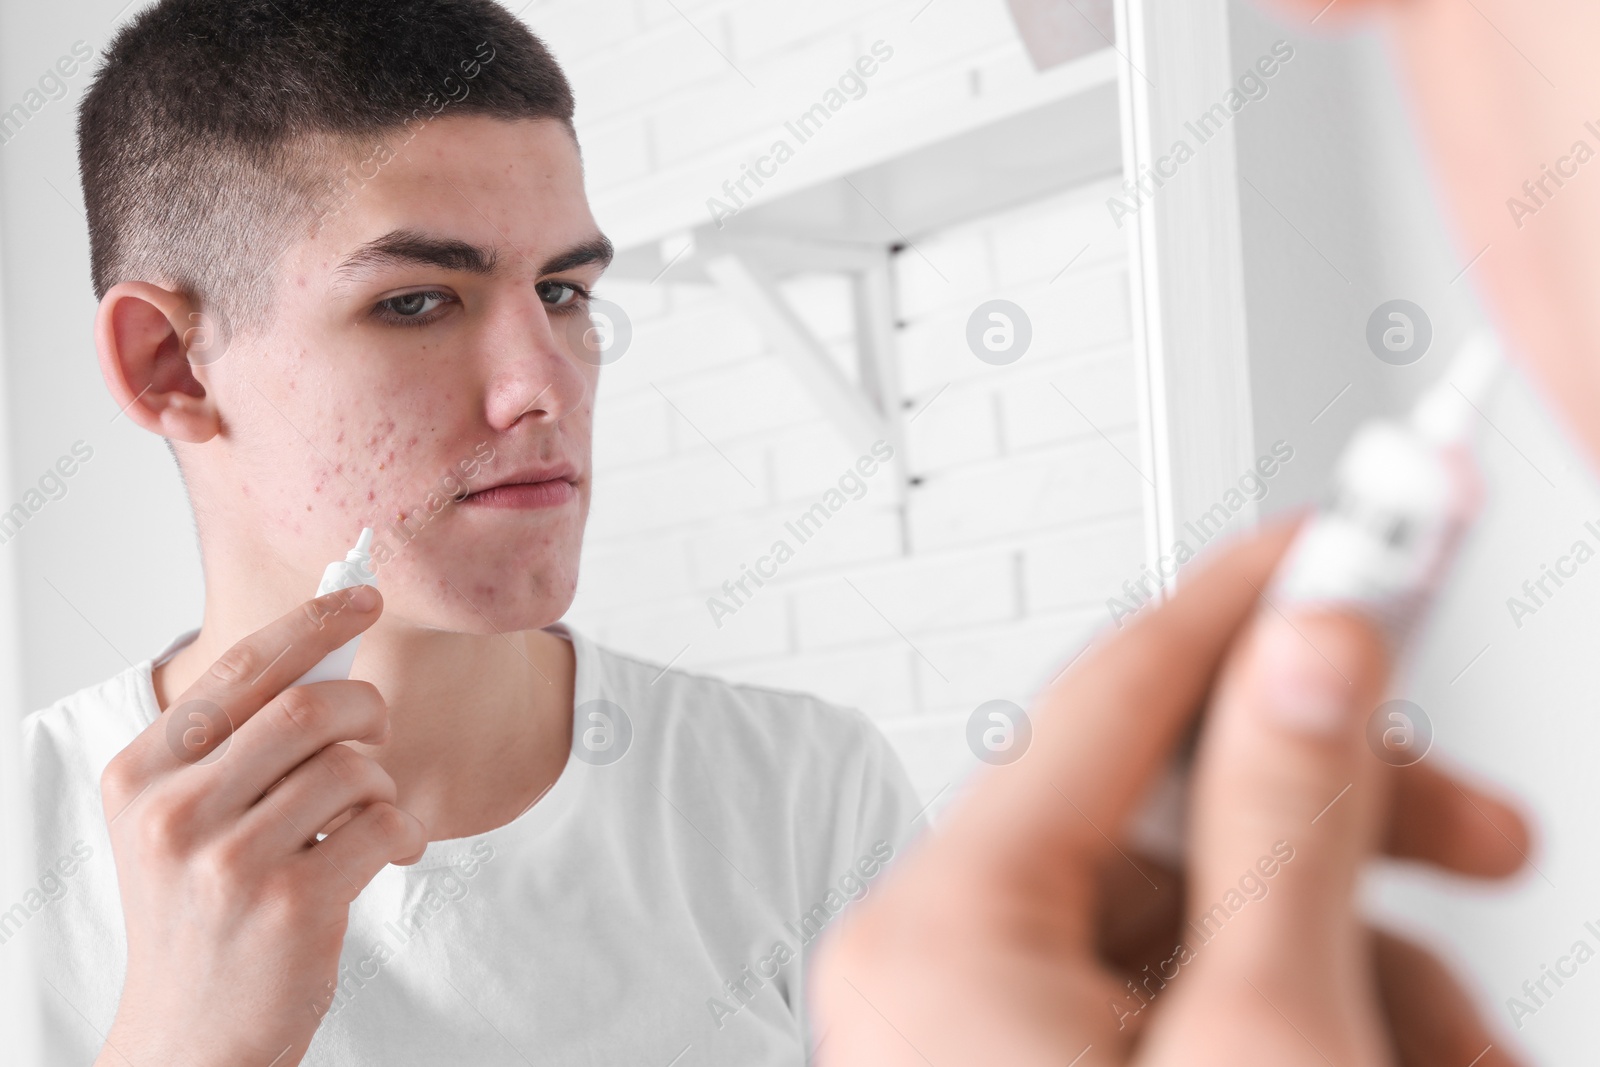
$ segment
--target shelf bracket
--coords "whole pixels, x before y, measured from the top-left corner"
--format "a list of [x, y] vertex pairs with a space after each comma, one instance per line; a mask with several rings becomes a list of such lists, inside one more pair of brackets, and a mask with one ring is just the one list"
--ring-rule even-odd
[[873, 443], [882, 439], [895, 447], [895, 457], [887, 465], [893, 469], [896, 504], [903, 503], [907, 486], [897, 399], [885, 393], [885, 377], [894, 380], [883, 348], [892, 338], [892, 323], [863, 330], [863, 286], [887, 289], [887, 271], [862, 262], [856, 267], [866, 267], [855, 287], [858, 322], [858, 346], [862, 352], [862, 389], [849, 381], [811, 329], [785, 301], [773, 276], [751, 256], [728, 247], [717, 247], [706, 256], [703, 269], [724, 294], [746, 313], [771, 343], [849, 445], [861, 454], [868, 454]]

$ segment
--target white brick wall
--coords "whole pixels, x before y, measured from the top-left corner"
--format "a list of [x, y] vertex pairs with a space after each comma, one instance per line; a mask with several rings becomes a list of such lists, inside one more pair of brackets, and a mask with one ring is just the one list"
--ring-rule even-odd
[[[868, 95], [850, 104], [762, 193], [763, 199], [858, 167], [863, 159], [908, 149], [907, 141], [946, 125], [950, 131], [1054, 99], [1064, 84], [1081, 82], [1086, 75], [1058, 69], [1041, 75], [1032, 70], [1003, 0], [937, 0], [925, 6], [925, 0], [840, 0], [803, 4], [749, 0], [530, 0], [520, 14], [548, 43], [574, 83], [592, 202], [607, 232], [629, 244], [708, 220], [705, 201], [746, 162], [767, 151], [785, 122], [813, 105], [849, 66], [881, 40], [894, 49], [894, 58], [869, 80]], [[1107, 64], [1088, 77], [1104, 79], [1112, 69]]]
[[[606, 296], [627, 308], [644, 307], [632, 349], [604, 373], [596, 435], [597, 486], [574, 623], [612, 647], [741, 680], [815, 692], [873, 713], [896, 742], [928, 797], [967, 769], [961, 734], [966, 714], [986, 699], [1007, 698], [1024, 704], [1106, 619], [1103, 600], [1140, 569], [1143, 531], [1125, 264], [1113, 231], [1095, 232], [1105, 189], [1073, 191], [915, 241], [951, 281], [930, 286], [915, 248], [895, 257], [902, 318], [898, 355], [904, 375], [916, 383], [903, 455], [916, 478], [902, 513], [882, 471], [737, 612], [716, 627], [705, 603], [781, 538], [796, 541], [785, 530], [855, 459], [805, 390], [739, 314], [708, 286], [667, 282], [606, 284]], [[964, 346], [970, 308], [996, 295], [1019, 302], [1036, 325], [1033, 349], [1009, 368], [982, 364]], [[820, 336], [840, 342], [849, 294], [838, 284], [787, 285], [788, 297]], [[633, 296], [643, 288], [667, 293], [652, 304]], [[1093, 245], [1064, 275], [1058, 272], [1086, 242]], [[1018, 231], [1036, 234], [1035, 244], [1011, 239]], [[1053, 260], [1040, 247], [1071, 248]]]
[[[656, 282], [603, 281], [600, 295], [627, 308], [636, 330], [631, 349], [603, 372], [595, 431], [596, 487], [577, 601], [568, 619], [603, 643], [631, 653], [739, 680], [812, 692], [868, 711], [894, 740], [928, 800], [970, 770], [963, 723], [978, 703], [1001, 697], [1025, 704], [1107, 619], [1103, 601], [1139, 570], [1144, 533], [1125, 242], [1103, 211], [1109, 187], [1102, 182], [925, 234], [894, 256], [897, 359], [909, 420], [895, 448], [914, 480], [900, 504], [890, 470], [880, 471], [804, 545], [787, 530], [858, 458], [766, 339], [714, 288], [677, 271]], [[912, 23], [921, 3], [844, 0], [790, 6], [752, 0], [677, 0], [685, 19], [657, 0], [536, 1], [523, 14], [574, 77], [590, 189], [600, 203], [619, 188], [677, 197], [684, 169], [758, 142], [808, 104], [879, 37], [893, 42], [897, 54], [860, 104], [921, 109], [930, 122], [996, 85], [1035, 79], [1001, 0], [938, 1]], [[791, 276], [782, 293], [852, 378], [855, 344], [849, 289], [838, 276]], [[977, 360], [965, 343], [966, 320], [982, 301], [1011, 299], [1029, 313], [1035, 340], [1022, 360], [1001, 368]], [[783, 538], [795, 556], [718, 626], [706, 604]]]

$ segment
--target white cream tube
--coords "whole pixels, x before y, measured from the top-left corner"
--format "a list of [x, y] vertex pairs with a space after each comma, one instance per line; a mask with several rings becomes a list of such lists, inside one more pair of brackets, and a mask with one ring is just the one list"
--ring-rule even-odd
[[[376, 575], [372, 568], [370, 550], [373, 534], [372, 528], [363, 528], [356, 544], [343, 559], [332, 562], [326, 568], [315, 595], [319, 597], [362, 584], [376, 586]], [[361, 638], [359, 634], [326, 656], [292, 684], [297, 685], [326, 680], [347, 679]]]

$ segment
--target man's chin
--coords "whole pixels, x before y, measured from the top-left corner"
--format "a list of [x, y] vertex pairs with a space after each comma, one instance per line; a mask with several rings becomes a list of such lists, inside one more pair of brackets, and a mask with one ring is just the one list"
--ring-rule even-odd
[[512, 568], [506, 577], [491, 578], [475, 574], [445, 573], [409, 576], [414, 580], [385, 586], [381, 572], [378, 585], [385, 598], [384, 617], [403, 625], [462, 634], [493, 635], [540, 629], [562, 619], [573, 601], [575, 578], [556, 581], [532, 580]]
[[518, 609], [504, 608], [491, 612], [480, 613], [468, 607], [463, 610], [433, 610], [404, 618], [403, 624], [423, 630], [464, 635], [493, 637], [540, 629], [559, 621], [565, 613], [565, 608], [552, 604], [545, 604]]

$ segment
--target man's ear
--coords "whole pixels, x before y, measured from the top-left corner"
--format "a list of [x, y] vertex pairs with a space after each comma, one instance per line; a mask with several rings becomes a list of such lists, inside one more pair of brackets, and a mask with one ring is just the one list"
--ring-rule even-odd
[[161, 437], [198, 444], [215, 436], [220, 430], [220, 418], [214, 403], [194, 371], [210, 362], [205, 353], [215, 343], [193, 298], [144, 282], [120, 282], [108, 291], [100, 302], [94, 330], [103, 378], [116, 404], [135, 422]]

